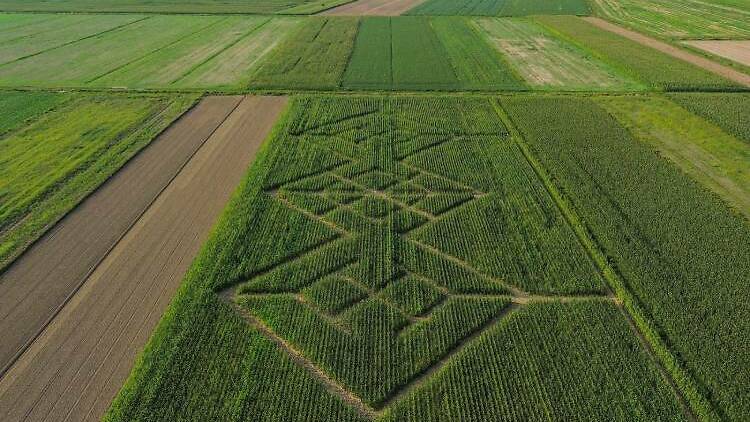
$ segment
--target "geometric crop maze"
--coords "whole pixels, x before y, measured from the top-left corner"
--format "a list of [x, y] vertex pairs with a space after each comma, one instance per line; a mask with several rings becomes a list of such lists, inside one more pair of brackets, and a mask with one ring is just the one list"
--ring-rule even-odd
[[[244, 269], [222, 294], [245, 319], [277, 344], [327, 388], [371, 420], [410, 391], [417, 388], [479, 334], [529, 301], [573, 300], [592, 296], [608, 298], [603, 282], [562, 217], [541, 190], [528, 186], [536, 180], [488, 101], [469, 102], [474, 120], [464, 120], [463, 127], [448, 126], [463, 110], [447, 106], [404, 117], [398, 107], [416, 107], [398, 100], [351, 100], [350, 109], [339, 110], [324, 101], [294, 108], [319, 115], [307, 121], [303, 114], [291, 115], [284, 133], [273, 141], [283, 143], [282, 154], [272, 157], [272, 167], [262, 193], [267, 221], [258, 222], [267, 232], [271, 258]], [[554, 250], [555, 265], [541, 258]], [[536, 195], [536, 201], [518, 201]], [[483, 155], [478, 148], [490, 145]]]

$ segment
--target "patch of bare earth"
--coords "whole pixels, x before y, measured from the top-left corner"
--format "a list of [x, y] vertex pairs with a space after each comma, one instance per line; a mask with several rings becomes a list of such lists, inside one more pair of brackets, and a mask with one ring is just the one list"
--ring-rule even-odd
[[594, 17], [584, 17], [588, 22], [600, 28], [627, 38], [640, 44], [657, 50], [676, 58], [695, 65], [746, 87], [750, 87], [750, 75], [738, 71], [728, 66], [723, 65], [684, 50], [669, 44], [611, 23], [600, 18]]
[[398, 16], [424, 2], [426, 0], [359, 0], [323, 12], [320, 14], [336, 16]]
[[750, 40], [742, 40], [738, 41], [732, 40], [708, 40], [704, 41], [687, 41], [683, 43], [710, 53], [736, 62], [746, 66], [750, 66]]
[[[136, 357], [145, 344], [177, 289], [184, 275], [232, 193], [240, 182], [259, 148], [286, 104], [285, 97], [226, 97], [207, 99], [171, 129], [182, 133], [182, 137], [166, 144], [174, 149], [198, 132], [208, 104], [218, 102], [229, 105], [229, 110], [221, 108], [223, 116], [197, 150], [146, 210], [84, 279], [83, 283], [42, 331], [36, 335], [20, 356], [0, 379], [0, 420], [77, 421], [99, 421], [130, 372]], [[96, 238], [97, 234], [87, 231], [59, 245], [59, 250], [47, 250], [47, 254], [52, 255]], [[113, 217], [106, 213], [89, 215], [89, 224], [95, 224]], [[58, 268], [47, 268], [50, 273], [60, 272]], [[44, 266], [47, 261], [41, 255], [39, 263]], [[99, 206], [106, 208], [109, 204], [104, 200]], [[52, 278], [45, 287], [52, 288]], [[76, 260], [68, 265], [80, 265]]]

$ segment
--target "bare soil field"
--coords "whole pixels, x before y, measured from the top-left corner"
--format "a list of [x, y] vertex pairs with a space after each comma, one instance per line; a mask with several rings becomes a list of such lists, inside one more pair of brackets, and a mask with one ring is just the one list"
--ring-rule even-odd
[[686, 41], [685, 44], [728, 59], [747, 66], [750, 66], [750, 41], [745, 40], [741, 41], [727, 40], [712, 40], [700, 41], [697, 40], [693, 41]]
[[236, 96], [223, 99], [209, 99], [208, 103], [219, 101], [238, 106], [209, 138], [142, 216], [91, 274], [81, 288], [0, 381], [0, 419], [6, 421], [29, 420], [99, 420], [131, 370], [135, 358], [151, 334], [193, 259], [286, 103], [286, 97], [246, 97], [240, 101]]
[[170, 182], [185, 164], [237, 105], [239, 98], [209, 98], [197, 106], [166, 131], [63, 219], [0, 275], [0, 330], [3, 334], [3, 341], [0, 345], [0, 376], [4, 372], [81, 285], [89, 274]]
[[320, 14], [336, 16], [397, 16], [403, 14], [426, 0], [359, 0], [323, 12]]
[[592, 17], [585, 17], [586, 20], [600, 28], [622, 36], [639, 43], [645, 46], [650, 47], [669, 55], [695, 65], [730, 80], [748, 87], [750, 87], [750, 75], [748, 75], [695, 54], [691, 53], [669, 44], [611, 23], [600, 18]]

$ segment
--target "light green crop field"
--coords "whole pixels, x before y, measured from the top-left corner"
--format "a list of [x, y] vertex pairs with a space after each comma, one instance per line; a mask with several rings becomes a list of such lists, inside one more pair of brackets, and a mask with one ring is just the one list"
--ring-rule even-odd
[[[263, 58], [288, 36], [300, 22], [298, 18], [211, 16], [62, 15], [32, 28], [23, 26], [0, 32], [0, 37], [6, 37], [9, 41], [0, 45], [0, 86], [155, 88], [159, 89], [202, 88], [240, 88], [246, 85]], [[53, 30], [39, 25], [53, 25], [56, 21], [61, 30]]]
[[642, 85], [574, 45], [557, 38], [543, 28], [532, 21], [523, 19], [493, 18], [477, 19], [474, 23], [491, 41], [495, 47], [524, 79], [531, 86], [542, 89], [559, 90], [583, 90], [587, 91], [606, 90], [641, 90]]
[[166, 14], [183, 13], [222, 14], [268, 14], [279, 13], [312, 14], [350, 0], [220, 0], [123, 0], [0, 0], [0, 11], [27, 12], [75, 12], [140, 13], [162, 13]]
[[195, 102], [195, 96], [159, 96], [91, 95], [16, 93], [0, 97], [0, 270], [55, 222], [118, 169], [132, 156]]
[[358, 18], [312, 18], [306, 20], [288, 39], [276, 48], [253, 76], [250, 82], [253, 87], [292, 89], [308, 88], [317, 89], [332, 89], [339, 86], [349, 59], [358, 27]]
[[597, 14], [640, 31], [648, 32], [665, 38], [678, 39], [748, 39], [750, 35], [750, 3], [744, 0], [715, 0], [711, 1], [699, 0], [591, 0]]

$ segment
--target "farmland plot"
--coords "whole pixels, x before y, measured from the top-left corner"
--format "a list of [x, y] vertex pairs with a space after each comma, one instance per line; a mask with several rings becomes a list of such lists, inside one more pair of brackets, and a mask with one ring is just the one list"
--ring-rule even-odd
[[672, 161], [684, 171], [722, 197], [731, 205], [750, 219], [750, 146], [723, 131], [718, 127], [695, 115], [666, 99], [658, 97], [603, 97], [595, 100], [601, 104], [640, 140], [646, 142]]
[[155, 16], [136, 21], [112, 31], [39, 54], [0, 67], [0, 85], [10, 86], [25, 85], [60, 86], [81, 86], [101, 78], [146, 56], [152, 55], [190, 35], [199, 32], [223, 19], [219, 17], [191, 16]]
[[343, 88], [433, 90], [452, 89], [473, 90], [518, 89], [524, 87], [507, 67], [500, 56], [475, 31], [464, 18], [442, 17], [432, 19], [412, 17], [364, 18], [355, 42], [354, 50], [342, 84]]
[[49, 20], [45, 20], [36, 25], [27, 25], [11, 30], [0, 31], [0, 64], [5, 64], [11, 62], [83, 39], [107, 32], [136, 21], [144, 17], [131, 15], [109, 16], [73, 15], [69, 16], [62, 16]]
[[40, 115], [64, 102], [68, 97], [62, 94], [42, 92], [33, 93], [19, 92], [4, 92], [0, 99], [0, 137], [11, 131], [22, 126], [28, 121], [32, 120]]
[[750, 334], [749, 304], [745, 299], [750, 293], [750, 222], [728, 207], [718, 198], [654, 152], [648, 145], [640, 143], [607, 112], [589, 98], [526, 98], [502, 98], [503, 106], [522, 133], [529, 148], [564, 192], [618, 275], [613, 280], [621, 280], [619, 290], [637, 325], [641, 326], [693, 409], [700, 417], [739, 420], [750, 412], [750, 398], [746, 393], [750, 384], [746, 368], [750, 367], [750, 353], [746, 347]]
[[594, 0], [593, 3], [601, 15], [614, 21], [641, 31], [646, 31], [661, 37], [679, 39], [747, 39], [750, 35], [750, 10], [745, 3], [745, 8], [735, 5], [723, 5], [713, 4], [709, 1], [699, 0]]
[[708, 120], [728, 133], [745, 142], [750, 144], [750, 121], [747, 117], [747, 110], [750, 110], [750, 93], [675, 93], [668, 96], [690, 111]]
[[542, 16], [533, 18], [563, 39], [575, 44], [600, 60], [637, 80], [645, 83], [654, 88], [670, 91], [690, 91], [739, 89], [737, 85], [730, 81], [684, 61], [669, 56], [661, 52], [595, 26], [581, 18], [571, 17]]
[[[221, 421], [232, 415], [252, 415], [253, 420], [427, 420], [448, 415], [456, 420], [523, 419], [543, 415], [561, 419], [582, 412], [593, 418], [681, 420], [676, 398], [622, 315], [595, 265], [502, 122], [492, 102], [485, 99], [349, 97], [297, 97], [290, 114], [248, 176], [146, 350], [144, 356], [105, 420], [139, 420], [139, 415]], [[218, 396], [228, 406], [212, 406]]]
[[[4, 267], [33, 240], [114, 172], [155, 135], [162, 130], [194, 101], [194, 97], [180, 96], [110, 96], [84, 95], [74, 98], [47, 97], [40, 95], [33, 99], [17, 98], [13, 104], [29, 109], [24, 119], [32, 118], [31, 123], [17, 127], [0, 139], [0, 268]], [[50, 113], [40, 116], [42, 110], [47, 110], [63, 102]]]
[[83, 0], [0, 0], [0, 11], [67, 12], [159, 13], [170, 14], [176, 13], [227, 14], [256, 14], [285, 13], [290, 10], [294, 13], [301, 14], [311, 14], [330, 7], [330, 3], [338, 0], [255, 0], [251, 1], [243, 0], [187, 0]]
[[424, 15], [489, 16], [561, 15], [588, 15], [591, 11], [587, 1], [583, 0], [429, 0], [409, 11], [409, 14]]
[[227, 17], [216, 21], [200, 30], [178, 41], [128, 64], [91, 82], [92, 85], [101, 86], [136, 87], [160, 87], [168, 86], [182, 79], [198, 66], [223, 52], [227, 47], [235, 44], [248, 36], [260, 26], [268, 22], [270, 18], [254, 17], [249, 18], [241, 17]]
[[358, 20], [354, 18], [310, 18], [271, 53], [252, 78], [250, 83], [251, 87], [270, 88], [311, 88], [330, 89], [339, 86], [352, 49], [358, 26]]
[[517, 73], [523, 76], [527, 83], [538, 88], [572, 90], [610, 90], [636, 88], [640, 85], [576, 47], [555, 37], [531, 21], [516, 19], [486, 19], [476, 19], [476, 24], [515, 68]]

